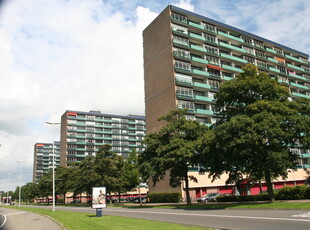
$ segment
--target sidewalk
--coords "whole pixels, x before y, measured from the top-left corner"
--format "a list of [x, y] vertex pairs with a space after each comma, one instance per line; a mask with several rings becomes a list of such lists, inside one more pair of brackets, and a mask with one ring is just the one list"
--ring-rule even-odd
[[53, 230], [62, 230], [63, 228], [58, 224], [52, 220], [46, 217], [36, 214], [19, 210], [0, 207], [0, 211], [1, 219], [0, 226], [1, 226], [5, 220], [5, 223], [1, 230], [40, 230], [44, 229]]

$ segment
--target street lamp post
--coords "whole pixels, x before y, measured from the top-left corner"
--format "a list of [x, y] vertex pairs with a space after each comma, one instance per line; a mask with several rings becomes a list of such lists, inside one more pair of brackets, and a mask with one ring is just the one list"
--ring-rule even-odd
[[[55, 156], [54, 141], [54, 137], [53, 135], [52, 152], [52, 194], [53, 192], [52, 196], [53, 202], [52, 208], [52, 211], [55, 211]], [[59, 125], [62, 123], [46, 122], [45, 121], [46, 124], [51, 125]]]
[[[20, 208], [21, 196], [21, 166], [19, 167], [20, 169], [20, 174], [19, 189], [19, 206]], [[15, 162], [20, 163], [25, 163], [25, 161], [18, 160]]]

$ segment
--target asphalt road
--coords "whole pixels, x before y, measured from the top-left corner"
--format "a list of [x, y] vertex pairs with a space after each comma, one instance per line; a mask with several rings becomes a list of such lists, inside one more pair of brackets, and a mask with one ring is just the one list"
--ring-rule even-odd
[[[189, 225], [196, 225], [205, 226], [217, 229], [250, 230], [309, 230], [310, 228], [310, 210], [271, 210], [233, 209], [211, 210], [193, 210], [173, 209], [151, 208], [105, 208], [103, 211], [103, 215], [109, 215], [120, 216], [143, 219], [150, 220], [178, 223]], [[95, 209], [79, 207], [62, 207], [58, 206], [55, 210], [64, 210], [77, 212], [96, 213]], [[48, 209], [52, 207], [44, 207]]]

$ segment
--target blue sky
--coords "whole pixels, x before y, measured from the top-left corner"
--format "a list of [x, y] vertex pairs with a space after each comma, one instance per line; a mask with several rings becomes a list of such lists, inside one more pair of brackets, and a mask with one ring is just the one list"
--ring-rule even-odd
[[33, 147], [36, 142], [52, 142], [53, 131], [43, 123], [48, 120], [55, 122], [60, 121], [60, 117], [67, 109], [84, 111], [99, 110], [105, 113], [122, 114], [144, 114], [143, 56], [142, 31], [168, 4], [172, 4], [280, 43], [308, 54], [310, 53], [310, 18], [310, 0], [203, 0], [174, 0], [170, 1], [138, 0], [111, 0], [107, 1], [95, 0], [5, 0], [0, 8], [0, 139], [0, 190], [14, 189], [19, 183], [19, 166], [16, 160], [26, 160], [22, 166], [22, 183], [32, 181]]

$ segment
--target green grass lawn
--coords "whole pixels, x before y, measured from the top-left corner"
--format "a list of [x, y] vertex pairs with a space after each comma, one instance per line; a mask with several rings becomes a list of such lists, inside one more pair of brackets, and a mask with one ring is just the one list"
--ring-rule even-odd
[[49, 216], [62, 223], [64, 227], [68, 230], [100, 230], [139, 230], [159, 230], [157, 229], [166, 230], [212, 230], [209, 228], [194, 226], [189, 226], [177, 224], [162, 222], [143, 220], [131, 218], [112, 216], [108, 216], [96, 217], [96, 215], [87, 213], [82, 213], [66, 211], [59, 211], [53, 212], [49, 210], [37, 208], [23, 207], [20, 208], [16, 207], [8, 207], [11, 208], [27, 211]]

